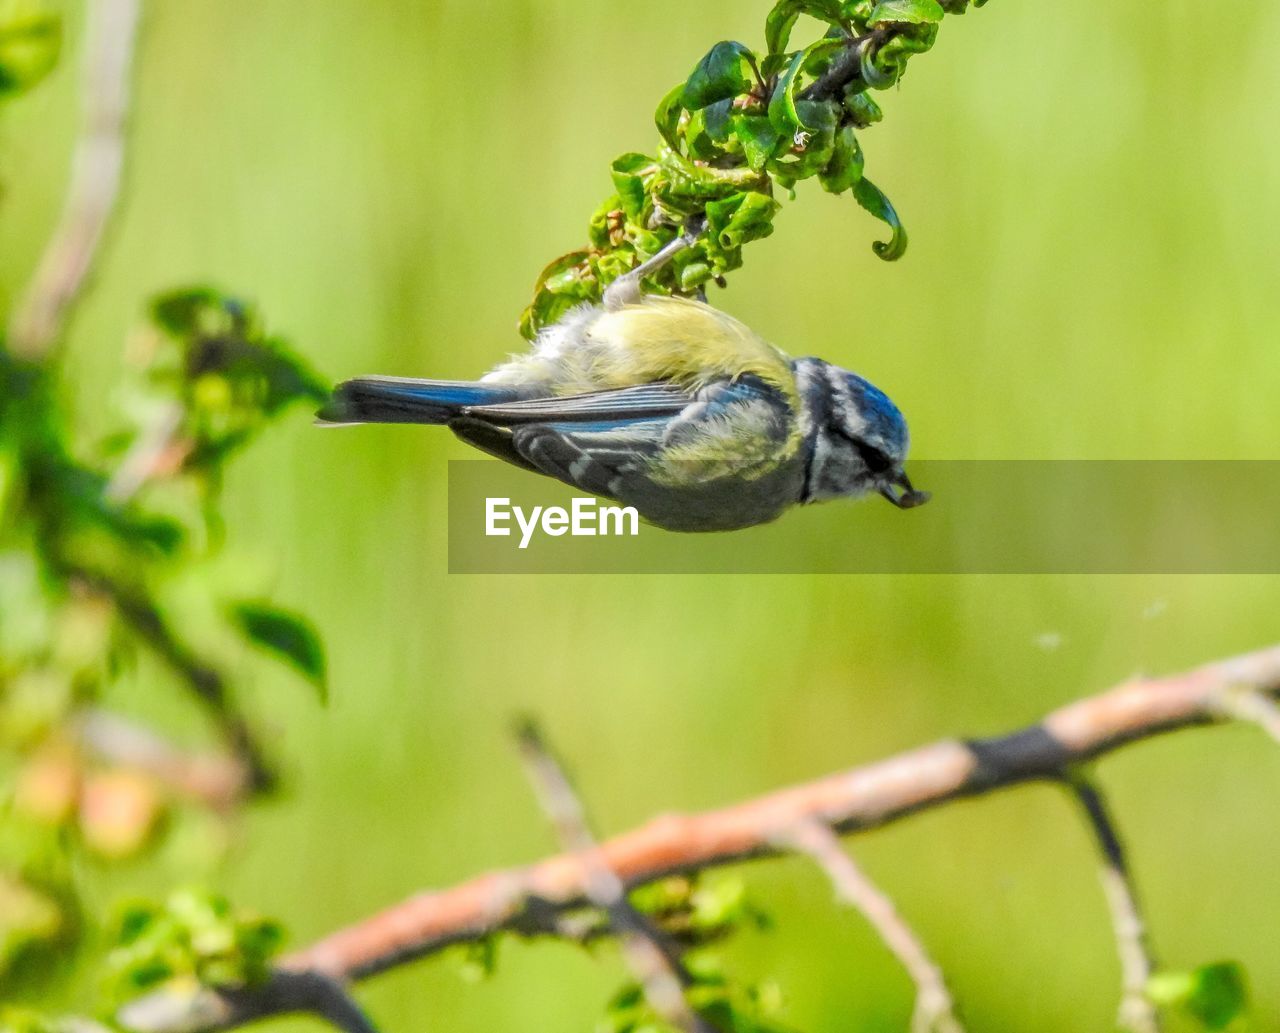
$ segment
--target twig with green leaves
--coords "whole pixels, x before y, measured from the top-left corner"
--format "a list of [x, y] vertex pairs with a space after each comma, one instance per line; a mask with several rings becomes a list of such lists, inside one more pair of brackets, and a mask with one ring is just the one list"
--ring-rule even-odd
[[[521, 319], [521, 332], [530, 339], [578, 303], [600, 300], [608, 284], [651, 258], [687, 231], [695, 241], [645, 280], [648, 290], [694, 296], [742, 265], [742, 247], [771, 233], [780, 206], [778, 193], [793, 193], [798, 182], [814, 178], [831, 194], [851, 193], [858, 204], [890, 227], [891, 239], [873, 244], [875, 254], [888, 261], [901, 257], [908, 243], [905, 230], [890, 200], [866, 175], [858, 134], [881, 119], [882, 112], [868, 91], [890, 89], [900, 81], [911, 57], [931, 49], [945, 15], [963, 14], [970, 0], [778, 0], [767, 16], [763, 51], [739, 42], [718, 42], [659, 104], [655, 118], [660, 139], [656, 154], [626, 153], [611, 163], [614, 191], [590, 218], [587, 247], [556, 258], [540, 273], [533, 300]], [[802, 15], [826, 27], [818, 39], [796, 48], [792, 36]]]
[[[1033, 782], [1067, 784], [1077, 795], [1107, 861], [1108, 904], [1117, 923], [1125, 1033], [1149, 1033], [1162, 1009], [1187, 1015], [1205, 1030], [1241, 1030], [1248, 1004], [1240, 966], [1222, 961], [1188, 971], [1152, 970], [1134, 903], [1136, 896], [1115, 820], [1107, 812], [1089, 765], [1111, 752], [1159, 735], [1228, 720], [1222, 700], [1244, 692], [1273, 701], [1280, 692], [1280, 645], [1165, 677], [1136, 679], [1060, 708], [1030, 727], [987, 739], [943, 741], [721, 809], [690, 815], [669, 814], [589, 849], [573, 849], [531, 865], [482, 875], [444, 890], [422, 893], [277, 960], [275, 972], [320, 974], [344, 986], [461, 944], [482, 949], [486, 965], [492, 966], [497, 935], [554, 936], [591, 944], [605, 932], [619, 933], [590, 887], [602, 869], [613, 874], [630, 895], [630, 902], [670, 936], [687, 937], [696, 950], [683, 961], [695, 978], [685, 997], [701, 1018], [725, 1033], [770, 1033], [782, 1028], [766, 1006], [773, 996], [761, 988], [739, 988], [719, 971], [706, 948], [727, 932], [755, 920], [756, 909], [716, 894], [702, 881], [710, 870], [739, 861], [798, 852], [813, 857], [813, 841], [796, 843], [797, 829], [826, 830], [831, 836], [866, 832], [915, 813]], [[958, 1022], [940, 978], [915, 937], [898, 923], [886, 923], [879, 903], [871, 909], [874, 925], [934, 1000], [916, 1012], [917, 1028], [955, 1031]], [[266, 1014], [252, 987], [210, 988], [167, 1027], [147, 1026], [144, 1033], [217, 1033]], [[636, 985], [616, 998], [607, 1027], [614, 1033], [678, 1028], [657, 1015]], [[163, 985], [130, 1007], [174, 1000]], [[219, 1002], [218, 1021], [200, 1021]], [[839, 881], [848, 883], [848, 866], [840, 866]], [[830, 843], [824, 838], [821, 853], [829, 860]]]

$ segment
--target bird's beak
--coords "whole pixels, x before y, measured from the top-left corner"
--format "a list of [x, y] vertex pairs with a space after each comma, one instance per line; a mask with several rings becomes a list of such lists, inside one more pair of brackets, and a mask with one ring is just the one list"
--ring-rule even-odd
[[[885, 481], [879, 484], [877, 490], [884, 498], [900, 509], [909, 509], [922, 505], [930, 500], [931, 492], [915, 490], [904, 471], [897, 471]], [[902, 489], [900, 493], [894, 491], [895, 487]]]

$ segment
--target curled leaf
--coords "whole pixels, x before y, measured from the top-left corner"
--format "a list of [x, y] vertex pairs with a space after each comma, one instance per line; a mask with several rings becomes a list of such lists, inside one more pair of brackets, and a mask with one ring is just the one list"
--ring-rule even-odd
[[814, 127], [806, 125], [797, 104], [797, 91], [800, 75], [810, 61], [830, 54], [846, 46], [846, 41], [840, 38], [827, 37], [817, 41], [794, 55], [776, 85], [769, 102], [769, 118], [779, 132], [789, 134]]
[[727, 251], [737, 248], [750, 241], [769, 235], [772, 231], [772, 219], [781, 206], [774, 198], [757, 191], [746, 191], [721, 201], [707, 204], [707, 232], [715, 237], [719, 247]]
[[882, 191], [866, 178], [860, 178], [853, 186], [853, 194], [859, 205], [892, 228], [892, 235], [888, 242], [875, 241], [872, 246], [876, 255], [885, 261], [893, 261], [902, 257], [907, 245], [907, 234], [892, 204]]
[[771, 55], [781, 54], [787, 47], [792, 30], [800, 14], [806, 14], [832, 25], [839, 25], [844, 17], [840, 0], [778, 0], [767, 17], [765, 32], [767, 47]]
[[861, 178], [864, 166], [864, 158], [859, 143], [852, 127], [845, 125], [836, 136], [831, 158], [824, 169], [819, 174], [819, 180], [823, 188], [830, 193], [839, 194], [854, 187]]
[[681, 149], [678, 131], [679, 120], [683, 109], [682, 103], [686, 87], [686, 83], [680, 83], [671, 89], [660, 101], [655, 113], [655, 124], [666, 145], [676, 150]]
[[791, 31], [799, 17], [801, 5], [797, 0], [779, 0], [771, 10], [766, 19], [765, 35], [768, 52], [772, 55], [780, 55], [786, 50]]
[[945, 14], [943, 7], [935, 0], [879, 0], [867, 20], [867, 24], [873, 26], [888, 23], [929, 24], [940, 22]]
[[642, 217], [648, 197], [645, 172], [653, 170], [655, 164], [652, 158], [638, 153], [627, 153], [614, 160], [610, 169], [621, 207], [629, 219], [639, 221]]

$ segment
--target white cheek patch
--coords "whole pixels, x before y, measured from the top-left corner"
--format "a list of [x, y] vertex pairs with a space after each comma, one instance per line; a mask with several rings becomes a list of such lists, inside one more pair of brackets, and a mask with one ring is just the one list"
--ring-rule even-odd
[[830, 463], [832, 451], [832, 445], [828, 434], [819, 431], [814, 440], [814, 449], [806, 488], [810, 497], [815, 500], [821, 500], [829, 496], [823, 487], [824, 479], [824, 472]]
[[861, 412], [854, 406], [852, 398], [844, 392], [834, 393], [832, 398], [833, 412], [833, 422], [838, 423], [850, 437], [859, 438], [863, 437], [867, 428], [867, 423]]

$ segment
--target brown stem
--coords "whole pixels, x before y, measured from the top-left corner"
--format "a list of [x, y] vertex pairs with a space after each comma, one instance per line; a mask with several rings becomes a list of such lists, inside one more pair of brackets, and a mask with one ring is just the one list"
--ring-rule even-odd
[[628, 965], [654, 1011], [671, 1025], [685, 1033], [715, 1033], [692, 1009], [684, 997], [684, 989], [691, 981], [677, 950], [661, 930], [633, 907], [627, 898], [625, 885], [603, 860], [587, 821], [585, 811], [560, 763], [547, 746], [536, 726], [529, 721], [520, 728], [518, 739], [529, 774], [544, 810], [556, 828], [563, 849], [581, 857], [587, 876], [585, 891], [589, 902], [608, 914], [612, 930], [618, 935]]
[[1089, 822], [1102, 856], [1103, 864], [1100, 875], [1113, 923], [1121, 969], [1122, 999], [1118, 1019], [1119, 1028], [1127, 1033], [1160, 1033], [1161, 1026], [1157, 1010], [1145, 992], [1154, 967], [1136, 889], [1119, 832], [1100, 788], [1081, 772], [1070, 773], [1066, 781]]
[[238, 758], [224, 754], [200, 753], [186, 750], [163, 738], [152, 730], [119, 715], [95, 708], [86, 708], [75, 722], [80, 743], [93, 756], [108, 763], [141, 770], [181, 795], [218, 811], [230, 811], [244, 800], [249, 790], [250, 773]]
[[80, 296], [98, 254], [103, 235], [116, 206], [125, 158], [125, 128], [128, 110], [130, 77], [141, 0], [96, 0], [90, 6], [91, 33], [86, 45], [81, 125], [75, 147], [72, 175], [59, 223], [45, 249], [34, 276], [13, 315], [9, 328], [9, 346], [15, 355], [31, 361], [43, 360], [61, 339], [71, 310]]
[[820, 867], [830, 880], [838, 898], [860, 911], [902, 965], [916, 986], [916, 1005], [911, 1028], [913, 1033], [965, 1033], [955, 1013], [953, 1000], [941, 971], [915, 933], [899, 913], [891, 900], [860, 868], [827, 825], [808, 819], [779, 840], [779, 845], [806, 855]]

